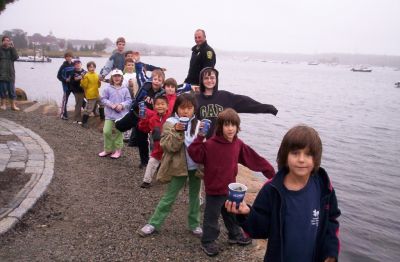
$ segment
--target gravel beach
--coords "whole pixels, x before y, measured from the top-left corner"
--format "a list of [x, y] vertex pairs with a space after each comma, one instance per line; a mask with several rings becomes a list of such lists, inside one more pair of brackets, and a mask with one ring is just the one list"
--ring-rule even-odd
[[[96, 154], [102, 150], [103, 141], [97, 119], [92, 118], [90, 124], [92, 128], [86, 129], [69, 121], [60, 120], [53, 111], [46, 109], [45, 115], [42, 108], [32, 112], [21, 112], [1, 111], [0, 115], [29, 129], [41, 136], [53, 149], [55, 158], [54, 177], [46, 193], [15, 227], [0, 237], [0, 261], [230, 261], [261, 261], [265, 251], [257, 243], [244, 247], [228, 245], [224, 228], [218, 242], [223, 250], [216, 258], [209, 258], [200, 250], [200, 241], [187, 230], [187, 190], [182, 191], [174, 206], [172, 213], [167, 219], [161, 231], [153, 236], [142, 238], [135, 232], [148, 220], [164, 191], [165, 186], [157, 183], [150, 189], [140, 189], [144, 170], [134, 167], [139, 163], [137, 148], [124, 147], [121, 159], [99, 158]], [[26, 107], [30, 104], [21, 104], [20, 107]]]

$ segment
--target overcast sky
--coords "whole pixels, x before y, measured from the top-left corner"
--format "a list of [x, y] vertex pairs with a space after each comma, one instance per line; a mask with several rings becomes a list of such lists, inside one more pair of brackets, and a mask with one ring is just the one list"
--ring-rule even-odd
[[226, 0], [171, 0], [130, 1], [112, 0], [19, 0], [13, 4], [7, 5], [6, 9], [0, 16], [0, 30], [19, 28], [25, 30], [30, 35], [36, 32], [47, 35], [51, 30], [55, 36], [60, 38], [99, 39], [109, 36], [113, 41], [119, 36], [125, 36], [128, 42], [141, 42], [151, 44], [190, 47], [194, 45], [193, 33], [198, 27], [206, 30], [208, 43], [215, 49], [235, 51], [253, 51], [314, 54], [328, 52], [372, 54], [400, 55], [400, 0], [250, 0], [246, 1]]

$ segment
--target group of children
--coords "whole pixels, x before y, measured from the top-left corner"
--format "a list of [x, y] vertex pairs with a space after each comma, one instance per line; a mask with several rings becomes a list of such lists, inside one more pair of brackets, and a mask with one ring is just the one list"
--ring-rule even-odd
[[[122, 132], [132, 128], [139, 149], [140, 161], [139, 168], [146, 168], [141, 188], [150, 188], [155, 174], [159, 182], [168, 183], [164, 194], [147, 224], [137, 231], [143, 237], [160, 230], [180, 191], [187, 182], [189, 191], [188, 227], [191, 233], [201, 238], [201, 248], [208, 256], [216, 256], [220, 251], [216, 241], [220, 232], [218, 221], [221, 214], [228, 233], [229, 244], [249, 245], [253, 238], [269, 238], [265, 261], [337, 261], [339, 249], [338, 228], [337, 218], [340, 214], [334, 190], [324, 169], [320, 167], [322, 152], [322, 144], [318, 134], [313, 128], [302, 125], [290, 129], [283, 139], [277, 155], [278, 170], [276, 174], [270, 163], [242, 141], [237, 135], [240, 130], [240, 119], [238, 113], [268, 113], [276, 115], [278, 111], [274, 106], [257, 102], [249, 97], [218, 90], [218, 71], [213, 68], [205, 68], [200, 72], [199, 92], [193, 94], [191, 85], [184, 84], [179, 87], [173, 78], [165, 79], [164, 69], [140, 63], [137, 52], [126, 52], [124, 63], [125, 74], [109, 60], [107, 66], [112, 68], [110, 82], [104, 89], [101, 98], [101, 104], [105, 107], [104, 140], [104, 150], [98, 156], [116, 158], [121, 157]], [[263, 173], [269, 180], [260, 191], [253, 205], [248, 205], [243, 201], [239, 206], [227, 200], [228, 184], [236, 181], [239, 163], [252, 170]], [[64, 89], [64, 98], [68, 99], [69, 92], [73, 91], [78, 105], [83, 91], [87, 99], [83, 123], [99, 98], [98, 93], [88, 91], [100, 87], [99, 80], [104, 79], [105, 75], [96, 78], [93, 74], [95, 63], [88, 63], [88, 74], [81, 74], [74, 62], [74, 70], [63, 65], [61, 70], [72, 76], [66, 83], [81, 80], [82, 92], [77, 89]], [[202, 228], [200, 224], [200, 205], [199, 194], [203, 178], [206, 197]], [[203, 132], [204, 119], [212, 120], [208, 133]], [[149, 79], [143, 70], [147, 67], [152, 73]], [[184, 117], [190, 119], [186, 125], [179, 120]], [[149, 134], [153, 145], [149, 154]], [[141, 103], [145, 104], [145, 112], [139, 112], [143, 109]], [[62, 119], [68, 116], [62, 111]], [[120, 65], [119, 54], [116, 59]]]

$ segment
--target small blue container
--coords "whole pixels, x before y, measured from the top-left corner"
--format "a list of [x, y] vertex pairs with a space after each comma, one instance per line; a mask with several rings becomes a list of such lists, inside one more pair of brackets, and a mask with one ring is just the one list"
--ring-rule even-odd
[[228, 186], [229, 189], [228, 200], [236, 203], [236, 207], [239, 208], [240, 203], [243, 201], [245, 194], [248, 188], [244, 185], [240, 183], [230, 183]]
[[205, 135], [207, 135], [209, 131], [211, 123], [211, 120], [207, 119], [204, 119], [200, 121], [203, 122], [203, 126], [200, 130], [201, 133]]
[[139, 118], [145, 118], [145, 107], [146, 109], [145, 105], [145, 102], [143, 101], [141, 102], [139, 102]]

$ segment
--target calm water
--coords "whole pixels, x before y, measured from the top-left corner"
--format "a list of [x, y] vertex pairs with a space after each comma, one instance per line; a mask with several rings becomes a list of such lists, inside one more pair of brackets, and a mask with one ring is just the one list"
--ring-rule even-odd
[[[326, 168], [334, 184], [342, 213], [341, 219], [341, 261], [397, 261], [400, 256], [400, 202], [399, 198], [400, 186], [399, 170], [400, 166], [400, 89], [394, 87], [394, 83], [400, 80], [400, 72], [389, 68], [373, 68], [373, 73], [353, 73], [345, 66], [329, 66], [325, 65], [311, 66], [304, 64], [283, 64], [236, 60], [232, 58], [218, 58], [217, 67], [220, 72], [220, 88], [237, 93], [249, 95], [259, 101], [275, 105], [279, 110], [278, 116], [242, 114], [242, 138], [273, 163], [281, 140], [286, 131], [295, 124], [304, 123], [314, 127], [320, 132], [324, 147], [322, 166]], [[60, 102], [62, 93], [60, 84], [56, 78], [56, 73], [63, 59], [54, 59], [52, 63], [44, 64], [16, 63], [17, 78], [16, 84], [27, 92], [29, 99], [50, 100]], [[156, 57], [142, 57], [144, 62], [168, 68], [167, 77], [174, 77], [179, 82], [183, 81], [187, 72], [189, 58]], [[105, 63], [105, 58], [95, 58], [99, 70]], [[90, 60], [82, 58], [84, 64]]]

